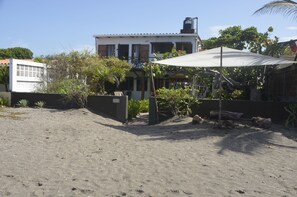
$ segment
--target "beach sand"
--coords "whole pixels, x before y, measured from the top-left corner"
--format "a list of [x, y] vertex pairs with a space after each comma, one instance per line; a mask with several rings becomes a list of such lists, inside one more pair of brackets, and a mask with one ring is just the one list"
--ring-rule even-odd
[[86, 109], [71, 110], [38, 109], [26, 108], [0, 108], [0, 196], [103, 196], [164, 197], [185, 196], [189, 197], [206, 196], [297, 196], [297, 130], [288, 130], [279, 125], [274, 125], [268, 130], [259, 129], [241, 124], [231, 130], [214, 129], [212, 123], [204, 123], [200, 125], [191, 125], [191, 118], [175, 119], [157, 125], [149, 126], [136, 121], [132, 124], [125, 125], [110, 119], [94, 114]]

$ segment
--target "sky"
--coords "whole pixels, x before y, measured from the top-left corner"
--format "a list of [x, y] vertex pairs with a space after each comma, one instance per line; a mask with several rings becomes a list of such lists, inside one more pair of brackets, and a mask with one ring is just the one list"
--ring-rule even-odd
[[256, 10], [272, 0], [214, 0], [210, 1], [204, 0], [95, 0], [0, 0], [0, 48], [23, 47], [30, 49], [36, 57], [43, 55], [51, 55], [63, 52], [69, 52], [73, 50], [82, 50], [87, 49], [95, 52], [95, 42], [94, 35], [103, 34], [155, 33], [178, 33], [182, 29], [184, 17], [198, 17], [198, 33], [202, 40], [212, 37], [217, 37], [219, 30], [231, 26], [240, 26], [244, 29], [253, 26], [257, 27], [258, 31], [264, 33], [271, 25], [275, 31], [271, 33], [271, 37], [278, 36], [282, 42], [292, 39], [297, 39], [297, 21], [279, 14], [269, 15], [271, 14], [253, 15]]

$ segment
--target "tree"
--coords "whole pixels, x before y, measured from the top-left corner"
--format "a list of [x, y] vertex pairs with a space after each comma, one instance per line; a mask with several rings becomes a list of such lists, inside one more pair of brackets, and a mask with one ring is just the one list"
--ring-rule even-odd
[[81, 52], [75, 51], [73, 51], [69, 53], [61, 53], [59, 54], [46, 56], [43, 61], [45, 63], [48, 65], [48, 71], [49, 77], [52, 82], [64, 80], [62, 79], [70, 79], [85, 80], [86, 78], [86, 72], [87, 68], [96, 56], [91, 53], [92, 52], [86, 51]]
[[6, 65], [2, 66], [0, 66], [0, 84], [4, 84], [6, 91], [8, 91], [9, 77], [9, 67]]
[[271, 27], [268, 28], [267, 32], [263, 33], [258, 32], [256, 27], [251, 27], [244, 29], [241, 28], [241, 26], [233, 26], [219, 31], [219, 37], [213, 37], [209, 39], [204, 41], [204, 47], [205, 49], [209, 49], [218, 47], [223, 46], [240, 50], [247, 49], [252, 52], [257, 53], [263, 54], [266, 48], [270, 45], [278, 42], [278, 38], [276, 36], [273, 40], [269, 37], [269, 33], [273, 32], [273, 28]]
[[117, 58], [101, 58], [97, 55], [90, 53], [92, 52], [86, 51], [81, 52], [73, 51], [69, 53], [63, 53], [46, 57], [44, 61], [48, 66], [48, 70], [49, 82], [47, 88], [50, 92], [63, 93], [68, 93], [68, 89], [76, 91], [82, 90], [91, 93], [91, 92], [96, 93], [105, 94], [105, 82], [117, 83], [125, 79], [126, 72], [127, 72], [131, 69], [131, 65], [127, 61], [121, 60]]
[[[182, 69], [179, 67], [173, 67], [166, 65], [152, 64], [154, 65], [145, 64], [144, 67], [144, 71], [150, 75], [150, 66], [152, 66], [152, 72], [154, 73], [155, 77], [161, 78], [167, 76], [169, 72], [180, 72], [184, 70], [184, 68]], [[169, 52], [168, 52], [161, 54], [156, 55], [156, 59], [158, 60], [167, 59], [173, 57], [181, 56], [186, 54], [186, 51], [176, 50], [176, 48], [171, 48], [173, 49]]]
[[117, 58], [111, 57], [113, 58], [107, 58], [99, 59], [98, 57], [92, 61], [87, 69], [87, 75], [88, 81], [87, 81], [90, 86], [92, 91], [96, 93], [103, 94], [105, 94], [105, 83], [108, 82], [110, 83], [119, 85], [119, 83], [125, 79], [126, 74], [131, 68], [131, 66], [127, 61], [121, 60]]
[[[224, 46], [240, 50], [248, 50], [251, 52], [262, 54], [266, 54], [269, 48], [275, 45], [278, 41], [278, 37], [270, 38], [269, 33], [273, 31], [272, 27], [268, 28], [267, 32], [262, 33], [258, 32], [256, 27], [251, 27], [243, 29], [239, 26], [233, 26], [219, 31], [219, 37], [214, 37], [204, 41], [204, 45], [206, 49], [209, 49], [221, 46]], [[263, 88], [264, 83], [265, 79], [265, 67], [258, 66], [256, 67], [248, 67], [244, 68], [240, 67], [236, 68], [224, 68], [223, 72], [225, 76], [232, 79], [241, 84], [240, 86], [236, 87], [232, 87], [230, 92], [237, 90], [243, 91], [244, 98], [249, 99], [249, 91], [255, 88], [259, 89]]]
[[263, 7], [262, 7], [253, 13], [256, 14], [260, 14], [269, 13], [273, 14], [276, 13], [280, 13], [284, 15], [285, 16], [292, 16], [295, 20], [297, 17], [297, 2], [289, 0], [280, 0], [278, 1], [273, 1], [264, 5]]
[[13, 48], [1, 49], [0, 50], [0, 59], [6, 59], [10, 58], [21, 59], [32, 59], [33, 57], [33, 52], [30, 50], [26, 48], [18, 47]]

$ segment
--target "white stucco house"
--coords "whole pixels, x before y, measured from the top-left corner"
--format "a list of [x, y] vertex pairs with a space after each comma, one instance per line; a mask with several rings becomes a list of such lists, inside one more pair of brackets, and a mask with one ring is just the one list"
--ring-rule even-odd
[[34, 62], [31, 60], [8, 59], [9, 73], [9, 92], [35, 92], [39, 88], [46, 83], [45, 76], [46, 78], [46, 64]]
[[[196, 18], [187, 17], [184, 21], [183, 26], [179, 33], [151, 33], [129, 34], [104, 34], [94, 35], [96, 48], [96, 52], [103, 57], [111, 57], [113, 56], [123, 60], [127, 60], [133, 67], [131, 71], [127, 76], [126, 81], [120, 88], [131, 96], [131, 98], [136, 99], [148, 98], [151, 92], [150, 83], [142, 68], [143, 63], [146, 63], [155, 58], [156, 54], [160, 56], [164, 53], [171, 52], [173, 48], [186, 51], [186, 53], [191, 53], [199, 51], [199, 48], [201, 44], [201, 40], [198, 34], [196, 23], [196, 30], [194, 22]], [[170, 83], [166, 80], [159, 83], [165, 84]]]

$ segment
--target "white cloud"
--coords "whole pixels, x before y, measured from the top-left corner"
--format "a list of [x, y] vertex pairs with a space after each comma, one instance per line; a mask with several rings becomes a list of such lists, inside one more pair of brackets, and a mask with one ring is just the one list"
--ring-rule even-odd
[[219, 31], [222, 30], [223, 30], [229, 27], [234, 26], [232, 25], [220, 25], [216, 26], [210, 26], [209, 28], [211, 32], [211, 36], [217, 37], [218, 35], [219, 37]]
[[297, 26], [290, 26], [286, 28], [289, 30], [297, 30]]

